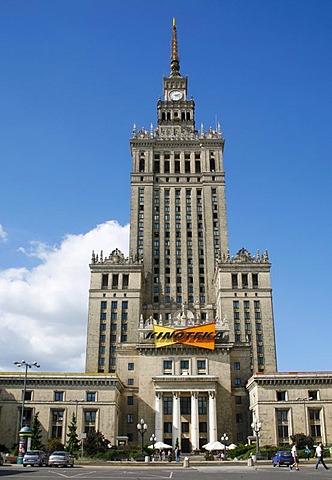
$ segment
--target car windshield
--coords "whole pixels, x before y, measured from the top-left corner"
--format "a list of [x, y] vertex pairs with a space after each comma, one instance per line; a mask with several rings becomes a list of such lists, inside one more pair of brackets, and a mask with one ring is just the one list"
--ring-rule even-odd
[[39, 451], [27, 451], [26, 455], [29, 455], [34, 456], [39, 455]]
[[53, 452], [53, 454], [51, 455], [62, 456], [66, 455], [66, 452], [58, 451], [57, 452]]

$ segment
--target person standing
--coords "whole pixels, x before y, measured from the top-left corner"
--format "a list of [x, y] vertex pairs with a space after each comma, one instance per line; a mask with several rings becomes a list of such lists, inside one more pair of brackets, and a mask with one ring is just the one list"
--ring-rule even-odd
[[291, 465], [290, 466], [291, 471], [293, 467], [295, 467], [297, 471], [298, 469], [299, 471], [299, 463], [297, 449], [297, 443], [294, 443], [294, 444], [291, 451], [292, 452], [293, 464]]
[[323, 458], [323, 445], [321, 442], [316, 448], [316, 452], [315, 457], [316, 455], [316, 463], [315, 468], [317, 471], [319, 463], [321, 463], [327, 471], [330, 468], [326, 466], [326, 465]]

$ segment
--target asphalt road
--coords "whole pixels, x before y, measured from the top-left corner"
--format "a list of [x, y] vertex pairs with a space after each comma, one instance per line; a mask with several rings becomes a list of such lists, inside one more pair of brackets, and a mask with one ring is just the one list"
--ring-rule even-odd
[[33, 480], [58, 480], [71, 478], [78, 479], [141, 480], [239, 480], [243, 479], [250, 480], [286, 480], [292, 480], [293, 475], [298, 480], [310, 480], [313, 475], [318, 480], [332, 478], [332, 470], [325, 470], [321, 467], [316, 471], [313, 464], [304, 466], [298, 471], [290, 471], [287, 467], [275, 468], [269, 465], [260, 465], [253, 467], [249, 467], [245, 465], [237, 466], [233, 465], [227, 466], [195, 466], [188, 468], [184, 468], [180, 466], [174, 467], [166, 467], [112, 466], [92, 467], [94, 466], [76, 466], [73, 468], [45, 468], [31, 467], [24, 468], [21, 466], [6, 466], [0, 467], [0, 477], [9, 477], [14, 480], [18, 479]]

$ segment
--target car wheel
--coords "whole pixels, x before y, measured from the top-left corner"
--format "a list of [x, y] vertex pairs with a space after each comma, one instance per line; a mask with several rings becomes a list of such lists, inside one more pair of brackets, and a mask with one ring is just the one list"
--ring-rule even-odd
[[28, 465], [24, 464], [23, 463], [23, 467], [26, 467]]
[[276, 465], [277, 464], [273, 463], [273, 467], [276, 467]]

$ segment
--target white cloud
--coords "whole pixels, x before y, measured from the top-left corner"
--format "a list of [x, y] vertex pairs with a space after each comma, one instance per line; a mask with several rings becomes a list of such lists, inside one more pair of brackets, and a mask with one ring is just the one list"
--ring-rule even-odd
[[2, 225], [0, 223], [0, 241], [5, 242], [6, 242], [8, 238], [8, 234], [5, 231]]
[[105, 256], [110, 254], [115, 248], [119, 248], [124, 254], [128, 256], [129, 225], [122, 227], [117, 222], [109, 221], [84, 234], [78, 235], [67, 235], [59, 246], [52, 247], [36, 242], [31, 242], [28, 250], [22, 247], [21, 251], [40, 260], [39, 265], [33, 268], [10, 268], [0, 272], [0, 323], [1, 327], [0, 344], [0, 370], [14, 370], [13, 362], [17, 360], [38, 361], [43, 371], [84, 371], [89, 281], [89, 266], [92, 250], [98, 253], [103, 250]]

